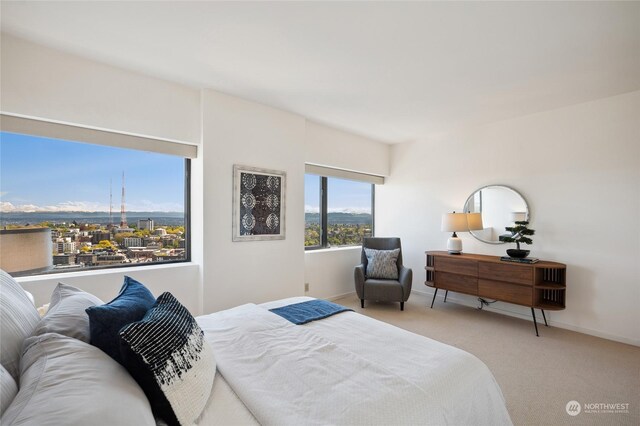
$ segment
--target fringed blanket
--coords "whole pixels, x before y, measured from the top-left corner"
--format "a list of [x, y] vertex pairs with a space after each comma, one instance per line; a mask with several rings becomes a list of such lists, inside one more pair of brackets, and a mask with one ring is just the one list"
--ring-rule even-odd
[[270, 311], [297, 325], [305, 324], [312, 321], [323, 319], [341, 312], [352, 311], [352, 309], [324, 300], [317, 299], [303, 302], [272, 309]]

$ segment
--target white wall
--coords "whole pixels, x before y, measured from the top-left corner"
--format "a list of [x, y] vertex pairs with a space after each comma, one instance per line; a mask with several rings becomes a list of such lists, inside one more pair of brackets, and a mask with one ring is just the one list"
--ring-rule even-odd
[[[201, 91], [100, 63], [3, 34], [2, 45], [0, 109], [4, 112], [117, 131], [200, 144], [198, 158], [192, 161], [191, 215], [192, 223], [192, 265], [176, 265], [170, 271], [145, 268], [131, 274], [159, 292], [172, 291], [181, 300], [187, 300], [194, 312], [209, 312], [248, 302], [257, 302], [303, 294], [306, 274], [318, 296], [327, 297], [353, 291], [351, 264], [359, 259], [353, 249], [325, 255], [317, 253], [309, 274], [305, 273], [303, 179], [305, 162], [387, 176], [389, 149], [387, 145], [308, 121], [297, 115], [208, 90]], [[232, 164], [244, 164], [287, 171], [287, 237], [282, 241], [231, 243]], [[46, 303], [58, 279], [92, 292], [107, 300], [122, 281], [123, 270], [60, 274], [44, 278], [22, 278], [20, 283], [34, 292], [39, 304]]]
[[193, 143], [200, 143], [200, 96], [198, 90], [107, 65], [32, 43], [6, 34], [1, 34], [1, 88], [0, 109], [5, 112], [76, 124]]
[[[335, 129], [313, 122], [307, 121], [306, 129], [304, 162], [309, 163], [382, 176], [387, 176], [389, 172], [389, 165], [390, 145]], [[360, 263], [360, 247], [309, 251], [305, 252], [305, 283], [309, 283], [309, 291], [307, 295], [320, 298], [331, 298], [349, 293], [355, 292], [354, 281], [354, 267]]]
[[[2, 34], [1, 41], [0, 109], [4, 112], [123, 132], [194, 143], [199, 143], [201, 139], [200, 91], [169, 82], [109, 66]], [[48, 303], [51, 292], [59, 280], [77, 286], [107, 301], [115, 296], [122, 283], [122, 276], [129, 270], [132, 277], [138, 278], [157, 295], [169, 290], [195, 314], [202, 313], [201, 293], [202, 279], [200, 275], [202, 237], [202, 187], [201, 158], [192, 161], [192, 244], [194, 264], [167, 265], [141, 268], [58, 274], [51, 276], [18, 279], [22, 285], [34, 294], [39, 305]]]
[[360, 263], [361, 248], [359, 247], [339, 248], [322, 250], [314, 250], [305, 252], [305, 283], [309, 284], [309, 291], [304, 295], [326, 299], [332, 299], [346, 294], [355, 292], [354, 271], [354, 267]]
[[41, 306], [50, 302], [51, 293], [59, 282], [74, 286], [95, 295], [106, 303], [116, 297], [123, 283], [124, 276], [128, 275], [142, 283], [157, 297], [164, 292], [168, 291], [175, 295], [186, 308], [194, 315], [202, 314], [202, 305], [199, 296], [199, 266], [195, 264], [173, 264], [148, 267], [140, 267], [109, 269], [96, 272], [87, 271], [30, 277], [17, 278], [18, 282], [28, 291], [34, 295], [36, 306]]
[[[204, 255], [204, 311], [209, 312], [249, 302], [259, 303], [280, 298], [301, 295], [304, 291], [304, 155], [305, 119], [297, 115], [206, 89], [203, 93]], [[282, 240], [243, 242], [232, 242], [232, 200], [233, 178], [232, 168], [234, 164], [286, 171], [286, 238]]]
[[[377, 190], [376, 231], [383, 234], [396, 234], [402, 237], [405, 263], [414, 270], [414, 289], [431, 292], [424, 285], [424, 251], [445, 249], [448, 234], [440, 231], [441, 213], [462, 208], [467, 197], [479, 187], [490, 184], [504, 184], [519, 190], [531, 205], [531, 228], [535, 229], [531, 256], [567, 263], [567, 310], [550, 313], [555, 325], [638, 345], [640, 341], [640, 224], [638, 217], [640, 203], [640, 91], [440, 136], [427, 141], [397, 145], [392, 148], [390, 178]], [[466, 233], [461, 233], [465, 252], [502, 255], [511, 245], [490, 245], [481, 243]], [[496, 308], [528, 316], [527, 309], [508, 304], [496, 304]], [[475, 304], [474, 299], [461, 295], [449, 295], [463, 302]]]

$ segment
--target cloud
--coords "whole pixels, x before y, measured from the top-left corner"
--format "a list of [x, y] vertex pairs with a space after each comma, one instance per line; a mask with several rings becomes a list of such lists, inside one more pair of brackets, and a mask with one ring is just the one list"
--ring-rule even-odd
[[[344, 207], [342, 208], [329, 208], [327, 213], [340, 213], [361, 214], [371, 214], [371, 209], [367, 207]], [[305, 213], [319, 213], [319, 208], [316, 206], [305, 205]]]
[[343, 208], [329, 208], [328, 211], [330, 213], [340, 213], [361, 214], [369, 214], [371, 213], [371, 209], [367, 207], [347, 207]]
[[[32, 204], [21, 204], [15, 205], [10, 202], [0, 202], [0, 212], [4, 213], [17, 212], [103, 212], [109, 211], [109, 206], [106, 204], [88, 201], [66, 201], [57, 204], [40, 206]], [[182, 211], [184, 207], [177, 203], [156, 203], [146, 200], [140, 203], [128, 205], [126, 211]], [[114, 213], [118, 214], [120, 210], [119, 206], [114, 206]]]

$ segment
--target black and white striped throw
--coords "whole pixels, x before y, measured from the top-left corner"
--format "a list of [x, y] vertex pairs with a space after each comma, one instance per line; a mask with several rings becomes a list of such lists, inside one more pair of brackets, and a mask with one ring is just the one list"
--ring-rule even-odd
[[131, 323], [120, 330], [120, 349], [127, 369], [140, 385], [147, 395], [155, 414], [163, 419], [170, 425], [191, 425], [200, 416], [210, 395], [216, 366], [211, 348], [204, 338], [204, 334], [191, 314], [169, 292], [162, 294], [141, 321]]

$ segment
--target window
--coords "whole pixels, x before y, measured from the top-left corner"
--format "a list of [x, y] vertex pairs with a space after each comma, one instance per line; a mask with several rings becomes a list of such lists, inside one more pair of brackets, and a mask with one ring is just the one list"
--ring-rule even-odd
[[[189, 260], [189, 184], [190, 160], [184, 156], [59, 139], [2, 131], [0, 135], [0, 234], [3, 258], [1, 267], [16, 276], [111, 267], [145, 265]], [[108, 139], [118, 136], [112, 133], [83, 129]], [[70, 129], [74, 126], [52, 125]], [[159, 147], [166, 141], [157, 141]]]
[[305, 176], [305, 248], [309, 249], [352, 246], [361, 245], [364, 237], [373, 236], [374, 198], [374, 183], [308, 173]]

